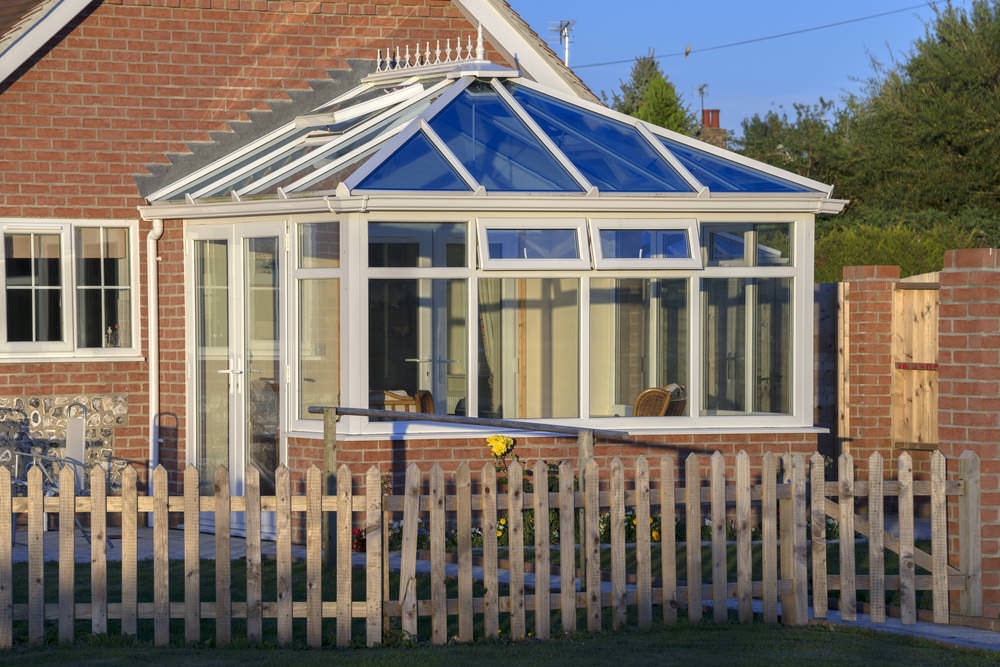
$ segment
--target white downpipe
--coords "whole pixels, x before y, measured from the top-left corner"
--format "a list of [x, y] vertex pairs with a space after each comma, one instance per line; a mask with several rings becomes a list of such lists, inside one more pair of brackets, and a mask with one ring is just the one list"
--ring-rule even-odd
[[152, 474], [159, 462], [159, 434], [157, 426], [157, 418], [159, 411], [159, 352], [158, 297], [158, 264], [159, 260], [157, 244], [163, 233], [163, 219], [153, 219], [151, 229], [146, 238], [147, 280], [147, 305], [148, 364], [149, 374], [148, 378], [149, 412], [149, 448], [147, 490], [151, 496], [153, 491]]

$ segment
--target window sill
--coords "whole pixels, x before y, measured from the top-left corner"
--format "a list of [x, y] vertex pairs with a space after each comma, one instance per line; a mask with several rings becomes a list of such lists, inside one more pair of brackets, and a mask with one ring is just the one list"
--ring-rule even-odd
[[145, 356], [137, 351], [129, 350], [124, 352], [111, 354], [106, 353], [102, 354], [86, 355], [77, 353], [59, 352], [34, 352], [0, 353], [0, 364], [52, 362], [59, 363], [97, 363], [120, 362], [145, 362]]

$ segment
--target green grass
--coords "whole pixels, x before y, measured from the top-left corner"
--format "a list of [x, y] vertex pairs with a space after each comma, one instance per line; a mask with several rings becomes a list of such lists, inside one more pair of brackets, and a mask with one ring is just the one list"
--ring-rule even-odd
[[340, 665], [429, 666], [539, 664], [548, 666], [621, 664], [636, 665], [763, 665], [770, 667], [809, 665], [911, 665], [933, 664], [937, 666], [997, 665], [998, 654], [950, 647], [908, 637], [827, 625], [815, 625], [793, 628], [777, 626], [727, 624], [718, 626], [707, 623], [691, 626], [682, 622], [677, 626], [645, 632], [632, 631], [584, 634], [547, 641], [506, 642], [501, 640], [483, 641], [467, 645], [429, 646], [420, 644], [402, 647], [307, 650], [301, 647], [289, 648], [235, 646], [227, 648], [176, 647], [157, 649], [145, 643], [103, 638], [82, 640], [68, 647], [49, 644], [36, 647], [21, 646], [0, 655], [0, 663], [26, 665], [120, 665], [138, 663], [195, 667], [206, 665]]

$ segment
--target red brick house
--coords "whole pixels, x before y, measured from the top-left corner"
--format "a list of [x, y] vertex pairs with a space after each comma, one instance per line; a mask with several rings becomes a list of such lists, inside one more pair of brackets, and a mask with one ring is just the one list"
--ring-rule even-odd
[[[381, 3], [248, 0], [37, 0], [7, 3], [0, 14], [0, 229], [4, 241], [0, 357], [0, 404], [28, 411], [36, 436], [60, 439], [70, 402], [88, 405], [88, 439], [112, 446], [116, 454], [177, 471], [186, 463], [272, 470], [281, 461], [297, 472], [323, 460], [322, 424], [309, 406], [396, 407], [443, 414], [489, 416], [622, 431], [653, 441], [698, 449], [814, 451], [818, 432], [812, 423], [812, 245], [814, 216], [843, 208], [824, 185], [607, 110], [502, 0], [401, 0]], [[482, 457], [481, 433], [434, 423], [397, 424], [347, 416], [341, 423], [341, 460], [383, 464]], [[647, 414], [635, 402], [643, 389], [673, 384], [687, 387], [685, 402]], [[555, 456], [559, 448], [551, 438], [519, 442], [521, 456]], [[616, 444], [607, 453], [638, 452]]]

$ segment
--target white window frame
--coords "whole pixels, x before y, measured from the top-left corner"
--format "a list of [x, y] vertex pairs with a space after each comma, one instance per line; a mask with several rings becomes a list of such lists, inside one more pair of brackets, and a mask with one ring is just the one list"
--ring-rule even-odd
[[[62, 341], [37, 342], [6, 342], [7, 316], [5, 307], [0, 310], [0, 360], [23, 360], [26, 353], [34, 359], [57, 360], [91, 360], [137, 358], [141, 355], [139, 317], [139, 228], [137, 220], [94, 219], [81, 220], [67, 219], [2, 218], [0, 222], [0, 236], [4, 237], [10, 233], [54, 233], [60, 235], [63, 306], [62, 319], [64, 336]], [[94, 228], [123, 228], [128, 230], [129, 277], [131, 345], [119, 347], [84, 348], [78, 345], [76, 312], [77, 286], [75, 242], [76, 230], [83, 227]], [[0, 253], [0, 292], [6, 294], [6, 253]]]
[[[586, 270], [591, 268], [590, 250], [587, 235], [587, 219], [582, 218], [476, 218], [479, 264], [483, 270], [512, 271], [551, 270]], [[577, 241], [578, 257], [569, 259], [494, 259], [489, 256], [488, 232], [494, 229], [518, 229], [542, 231], [556, 229], [569, 229], [574, 231]]]
[[[590, 219], [590, 225], [595, 269], [646, 271], [662, 269], [702, 269], [697, 219]], [[684, 231], [687, 236], [689, 254], [688, 258], [605, 258], [600, 235], [601, 230], [639, 230], [662, 231]]]

